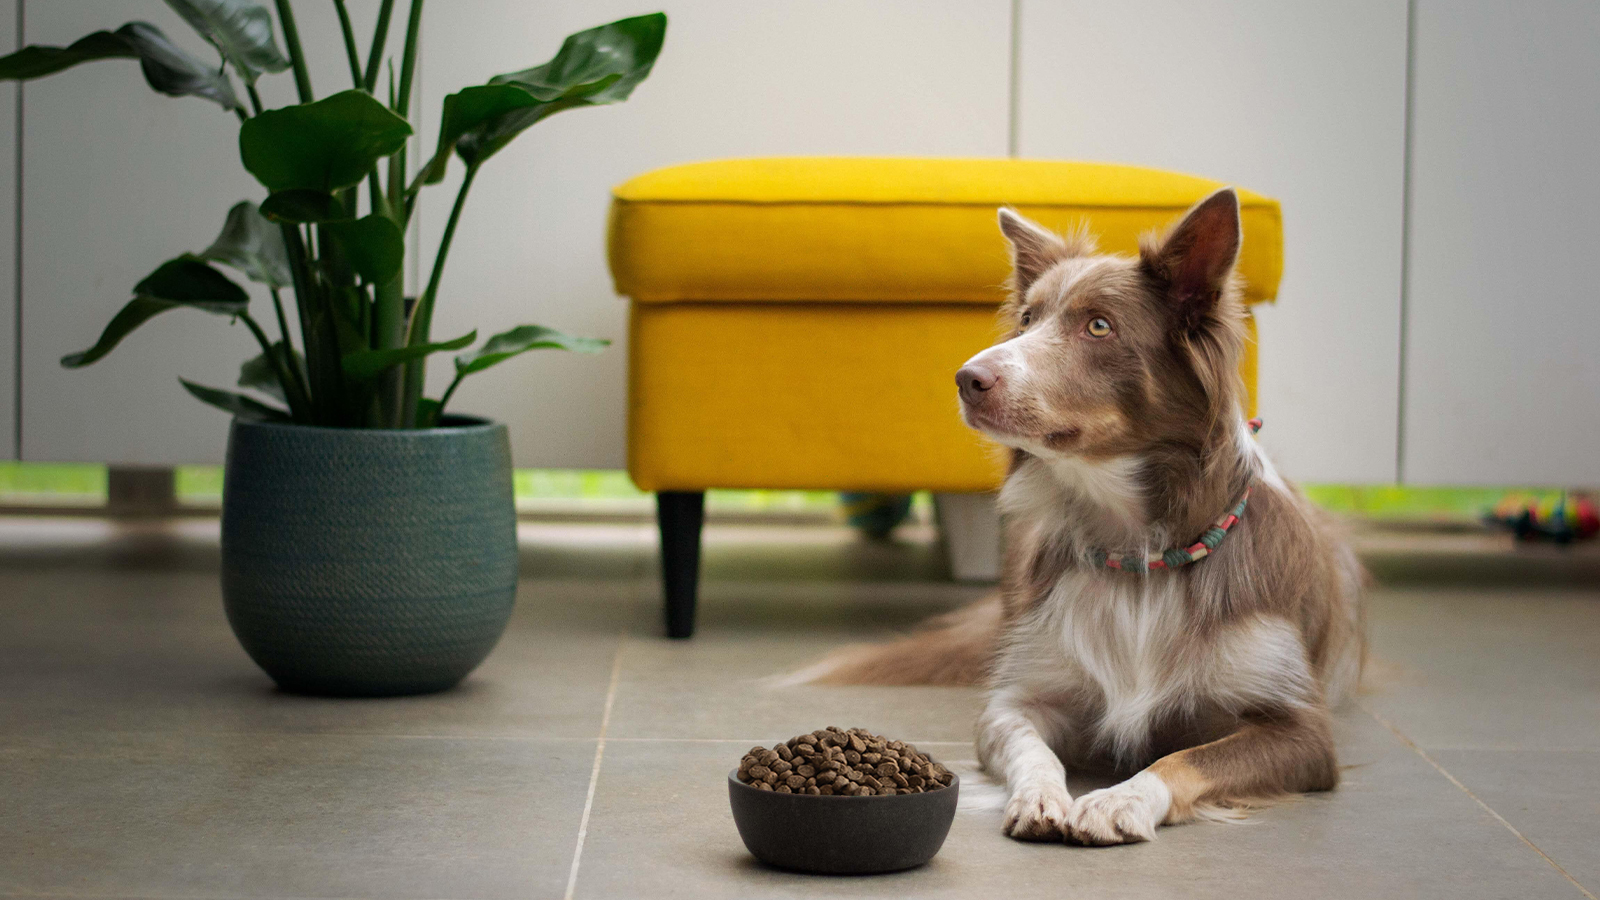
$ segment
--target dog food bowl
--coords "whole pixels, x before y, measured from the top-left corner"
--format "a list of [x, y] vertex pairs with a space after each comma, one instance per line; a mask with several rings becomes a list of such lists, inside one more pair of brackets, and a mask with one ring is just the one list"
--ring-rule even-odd
[[745, 846], [758, 859], [773, 866], [796, 871], [826, 874], [873, 874], [913, 868], [932, 859], [942, 847], [955, 815], [960, 776], [943, 789], [922, 793], [863, 796], [790, 794], [761, 790], [739, 782], [736, 770], [729, 775], [729, 794], [734, 820]]

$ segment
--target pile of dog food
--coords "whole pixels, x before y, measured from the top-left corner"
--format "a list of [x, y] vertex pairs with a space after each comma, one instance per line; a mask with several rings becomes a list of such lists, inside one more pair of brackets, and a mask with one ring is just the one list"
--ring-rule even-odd
[[947, 787], [954, 777], [951, 772], [908, 743], [889, 740], [859, 728], [844, 730], [833, 726], [796, 737], [770, 748], [754, 747], [742, 758], [737, 775], [738, 779], [759, 789], [795, 794], [864, 796], [930, 792]]

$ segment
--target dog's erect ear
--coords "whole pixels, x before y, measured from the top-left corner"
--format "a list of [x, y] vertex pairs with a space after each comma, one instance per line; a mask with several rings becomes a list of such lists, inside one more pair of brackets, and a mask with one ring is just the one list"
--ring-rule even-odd
[[1002, 207], [998, 211], [999, 228], [1010, 244], [1014, 273], [1013, 287], [1020, 296], [1041, 275], [1053, 265], [1070, 255], [1067, 245], [1059, 236], [1022, 216], [1010, 208]]
[[1180, 312], [1180, 321], [1191, 328], [1213, 310], [1226, 284], [1237, 258], [1242, 238], [1238, 197], [1232, 188], [1223, 188], [1196, 204], [1162, 242], [1141, 246], [1141, 259], [1147, 274], [1163, 287]]

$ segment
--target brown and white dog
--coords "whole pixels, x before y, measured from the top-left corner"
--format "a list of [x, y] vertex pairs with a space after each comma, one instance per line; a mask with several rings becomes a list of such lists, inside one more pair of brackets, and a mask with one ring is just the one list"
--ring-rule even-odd
[[[1156, 829], [1277, 795], [1333, 789], [1339, 779], [1327, 712], [1355, 689], [1364, 656], [1361, 566], [1321, 514], [1277, 473], [1248, 432], [1241, 410], [1244, 311], [1233, 271], [1242, 238], [1236, 193], [1224, 188], [1194, 206], [1164, 239], [1146, 239], [1137, 258], [1099, 254], [1088, 235], [1059, 237], [1005, 208], [998, 215], [1015, 263], [1011, 297], [1003, 309], [1011, 334], [968, 361], [957, 375], [965, 422], [1011, 449], [1011, 465], [1000, 498], [1006, 550], [1000, 593], [897, 643], [844, 651], [810, 671], [810, 679], [827, 683], [985, 683], [989, 697], [976, 734], [979, 760], [1009, 791], [1003, 830], [1013, 838], [1102, 845], [1153, 839]], [[1190, 564], [1140, 572], [1107, 568], [1106, 552], [1140, 561], [1169, 548], [1189, 548], [1247, 494], [1247, 508], [1213, 553]], [[1112, 787], [1070, 797], [1063, 765], [1137, 773]]]

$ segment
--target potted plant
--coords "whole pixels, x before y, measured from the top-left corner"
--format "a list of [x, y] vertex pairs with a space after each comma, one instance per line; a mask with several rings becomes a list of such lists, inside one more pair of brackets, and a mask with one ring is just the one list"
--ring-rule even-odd
[[[237, 148], [243, 165], [266, 190], [264, 200], [235, 204], [210, 247], [170, 259], [141, 281], [92, 347], [61, 359], [68, 368], [93, 364], [142, 323], [169, 309], [198, 309], [244, 323], [262, 351], [242, 365], [238, 385], [260, 396], [181, 381], [190, 394], [232, 414], [223, 505], [223, 595], [230, 623], [247, 652], [286, 690], [345, 695], [391, 695], [448, 689], [483, 660], [504, 629], [514, 599], [517, 565], [509, 445], [504, 425], [446, 412], [460, 380], [526, 351], [545, 348], [597, 352], [608, 342], [522, 324], [474, 346], [477, 332], [439, 341], [430, 330], [448, 252], [470, 188], [482, 166], [523, 131], [557, 111], [623, 101], [649, 73], [663, 43], [667, 18], [658, 12], [571, 34], [551, 61], [460, 90], [444, 98], [437, 146], [418, 166], [407, 166], [408, 110], [416, 67], [422, 0], [411, 0], [402, 53], [379, 94], [394, 0], [382, 0], [364, 61], [343, 0], [335, 0], [353, 87], [315, 98], [289, 0], [275, 0], [280, 47], [271, 10], [253, 0], [166, 0], [218, 52], [222, 62], [207, 65], [144, 21], [90, 34], [67, 47], [29, 46], [0, 60], [0, 80], [30, 80], [98, 59], [136, 58], [150, 87], [167, 95], [200, 97], [241, 119]], [[404, 296], [404, 236], [420, 190], [443, 179], [454, 155], [467, 167], [424, 287], [416, 298]], [[257, 79], [292, 71], [299, 104], [264, 110]], [[423, 395], [428, 356], [454, 350], [455, 379], [438, 399]], [[247, 292], [212, 263], [219, 263], [266, 287], [273, 306], [267, 327], [250, 311]]]

